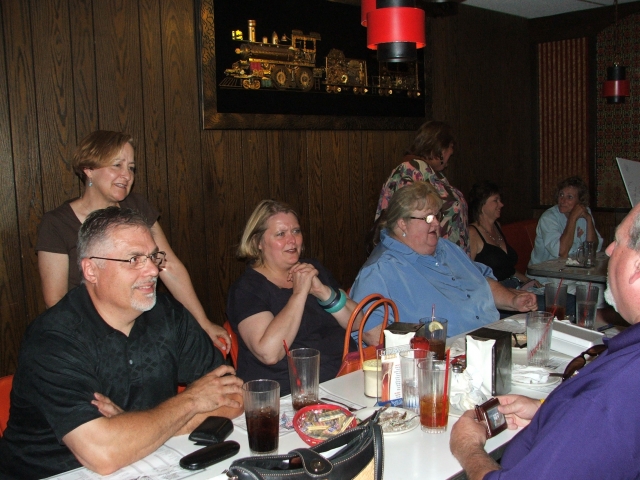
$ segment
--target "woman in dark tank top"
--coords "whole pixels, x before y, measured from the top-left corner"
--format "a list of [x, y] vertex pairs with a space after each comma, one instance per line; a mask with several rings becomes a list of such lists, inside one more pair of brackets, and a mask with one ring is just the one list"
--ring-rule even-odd
[[[470, 256], [472, 260], [482, 263], [492, 268], [495, 277], [506, 287], [517, 288], [531, 281], [524, 273], [516, 271], [515, 266], [518, 260], [518, 256], [516, 252], [508, 243], [501, 230], [498, 222], [503, 204], [501, 200], [499, 187], [490, 181], [474, 184], [469, 195], [470, 211], [473, 221], [470, 225], [469, 233], [470, 237]], [[537, 281], [535, 286], [539, 286]]]

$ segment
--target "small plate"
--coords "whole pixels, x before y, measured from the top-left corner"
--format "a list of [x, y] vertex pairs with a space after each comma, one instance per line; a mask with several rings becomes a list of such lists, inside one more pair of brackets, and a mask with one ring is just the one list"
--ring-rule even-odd
[[[391, 418], [394, 416], [400, 416], [406, 414], [406, 418], [409, 418], [414, 415], [418, 415], [414, 412], [406, 409], [395, 407], [390, 407], [381, 414], [379, 422], [382, 426], [384, 435], [387, 436], [403, 434], [416, 428], [420, 425], [420, 418], [417, 416], [400, 427], [392, 431], [385, 429], [384, 422], [385, 418]], [[365, 419], [381, 408], [382, 407], [370, 407], [359, 410], [355, 414], [359, 421]]]
[[533, 383], [521, 382], [516, 380], [512, 378], [512, 384], [526, 387], [530, 388], [534, 388], [543, 387], [556, 384], [561, 381], [561, 377], [553, 376], [549, 376], [546, 382], [538, 383]]

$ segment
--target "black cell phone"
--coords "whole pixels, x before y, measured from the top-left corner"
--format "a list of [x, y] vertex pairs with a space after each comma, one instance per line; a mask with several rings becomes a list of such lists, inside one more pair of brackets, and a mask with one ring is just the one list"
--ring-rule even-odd
[[487, 438], [490, 438], [498, 434], [507, 428], [507, 422], [505, 416], [497, 409], [500, 404], [497, 398], [492, 398], [481, 405], [475, 407], [476, 416], [479, 421], [485, 421], [487, 433]]
[[204, 469], [214, 464], [236, 455], [240, 449], [239, 443], [234, 441], [225, 441], [220, 443], [209, 445], [183, 457], [179, 463], [182, 468], [190, 470]]
[[213, 416], [209, 416], [195, 429], [192, 432], [189, 437], [189, 440], [196, 442], [196, 445], [209, 445], [223, 442], [233, 431], [233, 424], [231, 420], [225, 417]]

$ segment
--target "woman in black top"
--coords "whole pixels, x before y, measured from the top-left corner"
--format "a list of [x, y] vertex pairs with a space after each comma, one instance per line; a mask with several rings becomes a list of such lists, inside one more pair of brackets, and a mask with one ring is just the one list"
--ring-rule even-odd
[[[515, 268], [518, 258], [516, 251], [508, 244], [497, 221], [500, 216], [503, 205], [500, 195], [499, 187], [490, 181], [474, 184], [469, 195], [470, 211], [473, 221], [470, 225], [469, 233], [471, 250], [470, 255], [471, 259], [491, 267], [497, 280], [507, 287], [518, 288], [531, 281], [524, 273], [517, 272]], [[537, 281], [533, 281], [535, 286], [540, 286]]]
[[239, 349], [237, 375], [245, 381], [263, 378], [277, 380], [280, 384], [281, 396], [290, 393], [287, 361], [283, 344], [283, 339], [290, 348], [314, 348], [320, 351], [320, 382], [335, 378], [341, 364], [346, 325], [356, 305], [340, 288], [329, 272], [316, 259], [301, 260], [303, 241], [297, 213], [285, 203], [264, 199], [256, 208], [247, 222], [236, 256], [247, 261], [245, 273], [230, 287], [227, 308], [229, 321], [239, 338]]

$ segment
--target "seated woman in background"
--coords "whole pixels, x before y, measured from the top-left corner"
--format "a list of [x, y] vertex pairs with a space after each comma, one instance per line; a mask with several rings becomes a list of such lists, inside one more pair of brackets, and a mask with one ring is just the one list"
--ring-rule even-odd
[[[537, 309], [536, 296], [528, 292], [507, 289], [494, 279], [490, 267], [474, 262], [457, 246], [439, 237], [439, 221], [438, 216], [442, 200], [430, 184], [423, 182], [415, 182], [397, 191], [392, 198], [388, 208], [379, 225], [380, 231], [380, 241], [360, 271], [351, 290], [353, 301], [359, 301], [371, 293], [378, 293], [393, 300], [397, 305], [401, 322], [417, 323], [419, 319], [430, 315], [434, 303], [435, 314], [448, 320], [448, 335], [452, 336], [478, 328], [499, 319], [498, 309], [525, 311]], [[371, 345], [377, 344], [382, 322], [382, 312], [375, 311], [365, 325], [364, 341]]]
[[131, 191], [135, 178], [134, 143], [131, 135], [120, 132], [98, 130], [84, 137], [77, 146], [72, 159], [72, 168], [85, 186], [82, 196], [68, 201], [44, 215], [38, 229], [38, 237], [35, 249], [38, 255], [38, 264], [46, 307], [52, 307], [71, 289], [79, 285], [82, 277], [78, 266], [76, 245], [80, 227], [91, 212], [111, 206], [134, 209], [140, 213], [147, 221], [159, 250], [167, 254], [159, 276], [172, 295], [185, 306], [207, 333], [217, 347], [226, 352], [230, 350], [231, 340], [225, 329], [209, 320], [194, 290], [188, 271], [173, 251], [158, 221], [159, 212], [150, 205], [144, 197]]
[[469, 247], [468, 228], [468, 215], [467, 204], [461, 191], [452, 186], [447, 179], [443, 172], [447, 167], [453, 153], [455, 141], [450, 126], [443, 122], [433, 120], [425, 123], [419, 129], [415, 138], [404, 157], [403, 162], [395, 168], [383, 186], [380, 196], [375, 218], [377, 220], [387, 207], [394, 193], [401, 188], [415, 181], [424, 181], [431, 184], [442, 201], [442, 220], [440, 224], [440, 237], [448, 240], [458, 245], [464, 250], [468, 252]]
[[501, 200], [500, 190], [497, 185], [488, 181], [474, 184], [469, 195], [469, 210], [473, 221], [469, 230], [470, 244], [470, 259], [491, 267], [494, 275], [501, 284], [509, 288], [518, 288], [532, 281], [532, 286], [541, 287], [538, 281], [529, 279], [524, 273], [516, 271], [515, 266], [518, 260], [518, 254], [508, 243], [497, 221], [500, 217], [503, 204]]
[[[575, 255], [579, 247], [586, 241], [592, 241], [597, 243], [596, 251], [600, 251], [603, 243], [603, 239], [595, 228], [595, 223], [588, 205], [589, 201], [589, 195], [587, 185], [579, 176], [572, 176], [558, 183], [556, 192], [557, 204], [544, 212], [538, 222], [534, 247], [529, 264], [532, 265], [556, 258], [566, 258], [570, 255]], [[567, 287], [568, 294], [575, 294], [576, 285], [581, 284], [588, 285], [584, 282], [578, 282], [564, 279], [563, 282]], [[599, 287], [598, 309], [604, 307], [604, 284]], [[534, 277], [542, 283], [559, 280], [545, 277]], [[568, 297], [567, 304], [567, 314], [571, 314], [572, 303]]]
[[335, 378], [341, 365], [346, 325], [356, 305], [339, 286], [328, 270], [316, 260], [300, 258], [303, 248], [303, 240], [297, 213], [288, 205], [272, 200], [262, 200], [255, 209], [246, 224], [237, 253], [238, 258], [247, 261], [246, 271], [231, 287], [228, 295], [227, 314], [231, 325], [239, 337], [239, 349], [237, 375], [245, 381], [264, 378], [279, 381], [281, 395], [290, 394], [288, 367], [283, 341], [291, 348], [314, 348], [320, 351], [320, 382]]
[[573, 176], [559, 182], [557, 188], [556, 197], [558, 203], [543, 213], [540, 218], [537, 226], [535, 243], [529, 265], [540, 263], [555, 258], [565, 258], [576, 253], [578, 248], [586, 241], [598, 242], [597, 251], [600, 251], [603, 242], [602, 238], [595, 228], [595, 223], [588, 205], [589, 201], [589, 195], [587, 185], [580, 177]]

